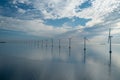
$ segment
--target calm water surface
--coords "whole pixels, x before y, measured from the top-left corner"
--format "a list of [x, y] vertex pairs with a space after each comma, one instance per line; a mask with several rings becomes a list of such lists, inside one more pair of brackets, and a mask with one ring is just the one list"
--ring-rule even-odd
[[44, 45], [42, 46], [41, 44], [37, 43], [1, 43], [0, 46], [0, 80], [120, 80], [120, 45], [113, 45], [112, 47], [112, 51], [111, 58], [110, 59], [109, 48], [108, 50], [109, 46], [107, 44], [103, 45], [97, 44], [87, 44], [87, 47], [86, 54], [83, 49], [83, 44], [72, 44], [71, 48], [69, 48], [67, 44], [61, 44], [60, 48], [58, 44], [54, 44], [52, 48], [51, 44]]

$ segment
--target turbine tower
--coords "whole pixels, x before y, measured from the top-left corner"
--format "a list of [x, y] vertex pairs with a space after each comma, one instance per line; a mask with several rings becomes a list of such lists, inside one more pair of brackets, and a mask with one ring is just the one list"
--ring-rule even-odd
[[51, 47], [53, 48], [53, 39], [51, 39], [51, 43], [52, 43]]
[[43, 48], [43, 41], [42, 39], [41, 47]]
[[61, 39], [59, 39], [59, 55], [60, 57], [60, 53], [61, 45]]
[[111, 35], [111, 27], [109, 30], [108, 42], [109, 44], [109, 53], [111, 54], [112, 53], [112, 49], [111, 44], [112, 43], [111, 40], [112, 36]]
[[51, 53], [53, 56], [53, 39], [51, 39]]
[[84, 38], [84, 64], [86, 61], [86, 41], [88, 40], [85, 36]]
[[46, 40], [46, 47], [46, 49], [48, 45], [47, 44], [48, 44], [48, 40]]
[[112, 47], [111, 43], [112, 45], [111, 37], [112, 39], [111, 32], [111, 27], [109, 30], [108, 42], [109, 44], [109, 55], [110, 53], [109, 60], [109, 74], [111, 77], [111, 56], [112, 51]]
[[71, 54], [71, 39], [73, 38], [68, 38], [69, 40], [69, 57]]

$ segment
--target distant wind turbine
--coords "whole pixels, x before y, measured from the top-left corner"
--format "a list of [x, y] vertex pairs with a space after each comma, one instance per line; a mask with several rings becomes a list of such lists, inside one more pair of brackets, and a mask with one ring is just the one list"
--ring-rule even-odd
[[60, 57], [60, 53], [61, 45], [61, 39], [59, 39], [59, 55]]
[[53, 56], [53, 39], [51, 39], [51, 53]]
[[41, 45], [42, 47], [43, 49], [43, 39]]
[[86, 41], [88, 41], [88, 40], [85, 36], [84, 39], [84, 64], [86, 61]]
[[61, 39], [59, 39], [59, 48], [61, 48]]
[[68, 38], [69, 40], [69, 55], [70, 57], [71, 47], [71, 39], [73, 38]]
[[112, 53], [112, 49], [111, 45], [112, 43], [111, 38], [114, 36], [111, 36], [111, 27], [109, 30], [108, 42], [109, 44], [109, 53], [111, 54]]
[[111, 77], [111, 57], [112, 49], [111, 45], [112, 43], [111, 38], [114, 36], [111, 36], [111, 29], [109, 29], [109, 36], [108, 37], [109, 49], [110, 56], [109, 57], [109, 74]]
[[71, 39], [73, 38], [69, 38], [69, 48], [71, 48]]
[[47, 49], [48, 40], [46, 40], [46, 47]]
[[52, 43], [51, 47], [53, 48], [53, 39], [51, 39], [51, 43]]

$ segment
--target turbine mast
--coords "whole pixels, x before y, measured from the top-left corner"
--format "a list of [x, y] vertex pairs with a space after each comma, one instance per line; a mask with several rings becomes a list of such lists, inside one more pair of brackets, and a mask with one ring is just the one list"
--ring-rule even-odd
[[73, 38], [69, 38], [69, 57], [71, 54], [71, 39]]
[[112, 48], [112, 42], [111, 37], [112, 39], [111, 32], [111, 27], [109, 30], [108, 42], [109, 44], [109, 55], [110, 53], [109, 58], [109, 74], [111, 77], [111, 60], [112, 56], [111, 58]]
[[84, 51], [86, 51], [86, 37], [84, 37]]
[[84, 38], [84, 65], [86, 62], [86, 42], [87, 38], [85, 36]]
[[52, 49], [53, 47], [53, 39], [51, 40], [52, 42]]
[[61, 45], [60, 42], [61, 44], [61, 39], [59, 39], [59, 47], [60, 49]]
[[112, 49], [111, 44], [112, 44], [111, 37], [112, 39], [111, 33], [111, 29], [109, 29], [109, 34], [108, 38], [109, 48], [109, 53], [111, 54], [112, 53]]

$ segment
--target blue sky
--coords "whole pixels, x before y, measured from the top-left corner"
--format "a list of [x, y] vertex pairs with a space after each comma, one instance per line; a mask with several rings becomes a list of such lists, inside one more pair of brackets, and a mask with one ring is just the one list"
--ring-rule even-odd
[[[115, 37], [117, 35], [119, 38], [120, 30], [120, 1], [118, 0], [111, 0], [113, 1], [107, 0], [60, 0], [0, 0], [0, 35], [1, 39], [14, 39], [18, 38], [18, 35], [21, 39], [24, 38], [30, 38], [34, 37], [39, 38], [52, 38], [61, 36], [64, 37], [81, 37], [86, 36], [92, 39], [97, 39], [103, 37], [108, 34], [107, 33], [109, 28], [112, 28], [112, 33]], [[74, 33], [70, 33], [72, 32], [72, 29]], [[79, 30], [79, 31], [76, 30], [80, 29]]]

